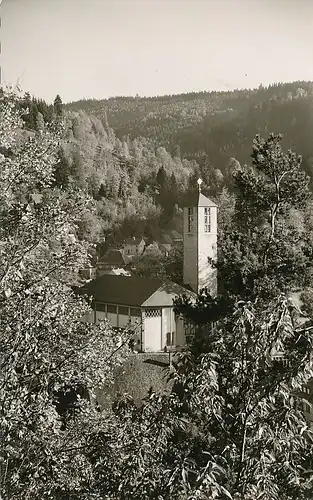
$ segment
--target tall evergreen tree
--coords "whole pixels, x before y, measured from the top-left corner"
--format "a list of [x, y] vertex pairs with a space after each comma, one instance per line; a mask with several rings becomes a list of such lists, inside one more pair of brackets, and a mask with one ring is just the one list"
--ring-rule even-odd
[[156, 181], [161, 191], [162, 190], [167, 187], [167, 174], [165, 170], [164, 166], [161, 166], [158, 171], [156, 177]]
[[173, 172], [170, 180], [169, 193], [170, 201], [173, 205], [177, 204], [178, 200], [178, 186], [175, 174]]
[[54, 108], [55, 112], [58, 117], [62, 116], [63, 112], [63, 105], [62, 100], [60, 96], [61, 95], [56, 95], [53, 106], [54, 106]]

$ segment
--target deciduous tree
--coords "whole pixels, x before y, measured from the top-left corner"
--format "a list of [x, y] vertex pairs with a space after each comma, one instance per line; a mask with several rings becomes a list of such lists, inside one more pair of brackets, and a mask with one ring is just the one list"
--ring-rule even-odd
[[309, 180], [301, 166], [301, 157], [291, 151], [284, 152], [281, 145], [281, 136], [270, 135], [268, 139], [264, 140], [257, 136], [253, 144], [252, 165], [238, 166], [234, 172], [236, 201], [235, 211], [231, 226], [224, 240], [220, 240], [219, 257], [220, 280], [228, 291], [250, 299], [259, 295], [268, 295], [304, 286], [310, 281], [312, 272], [312, 245], [310, 233], [304, 225], [300, 235], [295, 233], [295, 225], [290, 222], [291, 211], [297, 211], [300, 218], [307, 210], [310, 193], [308, 186]]
[[110, 378], [113, 366], [121, 361], [127, 350], [123, 339], [115, 337], [106, 324], [98, 325], [84, 323], [80, 320], [90, 309], [84, 299], [75, 297], [71, 288], [79, 269], [87, 260], [87, 245], [76, 236], [81, 211], [89, 201], [79, 192], [65, 193], [53, 188], [55, 165], [63, 126], [45, 128], [40, 135], [23, 136], [22, 123], [15, 96], [9, 94], [2, 97], [0, 104], [0, 141], [1, 145], [0, 192], [0, 441], [0, 495], [2, 499], [41, 499], [86, 498], [92, 471], [82, 452], [89, 434], [102, 417], [91, 402], [93, 391], [96, 385]]

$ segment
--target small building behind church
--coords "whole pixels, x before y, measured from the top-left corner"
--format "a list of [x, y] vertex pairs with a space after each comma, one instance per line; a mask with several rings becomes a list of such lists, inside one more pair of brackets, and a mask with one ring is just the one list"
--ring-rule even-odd
[[123, 254], [126, 261], [129, 261], [135, 257], [137, 257], [141, 256], [144, 250], [145, 246], [145, 242], [143, 238], [137, 237], [133, 237], [131, 238], [127, 238], [124, 244], [123, 249]]
[[101, 276], [103, 274], [107, 274], [115, 269], [120, 269], [125, 267], [126, 261], [121, 251], [117, 249], [109, 249], [106, 253], [97, 263], [97, 276]]

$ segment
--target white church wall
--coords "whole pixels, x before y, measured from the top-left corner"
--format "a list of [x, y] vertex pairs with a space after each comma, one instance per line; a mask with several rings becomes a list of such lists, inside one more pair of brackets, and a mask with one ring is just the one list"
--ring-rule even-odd
[[157, 352], [162, 350], [161, 336], [162, 320], [162, 313], [161, 309], [146, 309], [145, 312], [143, 322], [144, 320], [144, 345], [143, 347], [146, 352]]
[[118, 318], [117, 323], [118, 321], [118, 327], [122, 328], [126, 326], [129, 322], [129, 307], [125, 306], [118, 306]]
[[105, 318], [109, 320], [112, 326], [122, 328], [131, 323], [137, 324], [141, 322], [141, 313], [140, 308], [138, 308], [113, 304], [96, 303], [96, 314], [97, 318]]
[[174, 331], [176, 331], [172, 329], [176, 326], [172, 324], [172, 319], [171, 314], [172, 316], [172, 308], [163, 308], [162, 311], [162, 350], [164, 350], [165, 346], [170, 346], [175, 343], [174, 342], [175, 340], [172, 333]]
[[116, 327], [118, 326], [117, 313], [117, 307], [116, 305], [108, 304], [107, 307], [107, 318], [110, 322], [112, 327]]
[[198, 215], [196, 207], [189, 207], [192, 208], [193, 221], [192, 228], [189, 227], [188, 221], [189, 217], [188, 212], [188, 207], [183, 209], [184, 222], [183, 243], [184, 247], [183, 258], [184, 258], [183, 267], [183, 280], [185, 284], [189, 284], [193, 290], [197, 290], [197, 254], [198, 250], [197, 241], [197, 237]]
[[[207, 287], [212, 295], [216, 295], [217, 289], [217, 275], [216, 271], [210, 263], [209, 259], [216, 260], [217, 252], [217, 207], [209, 205], [210, 201], [208, 200], [208, 206], [185, 207], [183, 212], [184, 218], [184, 254], [183, 273], [184, 283], [190, 285], [197, 294], [203, 288]], [[190, 221], [192, 215], [192, 225]]]
[[[208, 259], [216, 260], [217, 254], [217, 209], [216, 207], [198, 207], [198, 286], [198, 293], [202, 288], [207, 287], [212, 295], [216, 295], [217, 291], [216, 269], [211, 265]], [[205, 216], [209, 218], [209, 226], [210, 231], [205, 233]], [[205, 208], [210, 209], [210, 214], [209, 216], [205, 214]]]
[[176, 316], [175, 326], [176, 328], [176, 346], [178, 347], [182, 347], [186, 345], [186, 339], [184, 325], [183, 318]]

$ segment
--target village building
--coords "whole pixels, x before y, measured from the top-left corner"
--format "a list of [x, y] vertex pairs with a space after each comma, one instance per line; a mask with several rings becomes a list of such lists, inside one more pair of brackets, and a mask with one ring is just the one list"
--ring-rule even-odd
[[126, 261], [123, 254], [121, 250], [115, 249], [110, 249], [97, 263], [97, 276], [100, 276], [104, 274], [108, 274], [110, 272], [115, 269], [122, 269], [126, 266]]
[[163, 234], [157, 242], [159, 250], [166, 255], [171, 251], [173, 245], [173, 241], [169, 234]]
[[123, 255], [126, 261], [130, 261], [131, 260], [135, 257], [137, 257], [141, 256], [144, 250], [145, 246], [145, 242], [143, 238], [137, 237], [133, 237], [131, 238], [127, 238], [127, 239], [124, 244], [123, 249]]
[[[175, 315], [173, 301], [177, 296], [185, 294], [192, 300], [196, 300], [197, 295], [202, 288], [207, 288], [211, 295], [215, 295], [217, 287], [216, 273], [211, 260], [216, 258], [217, 232], [217, 205], [201, 193], [201, 182], [198, 191], [189, 201], [189, 206], [184, 207], [183, 216], [184, 283], [184, 287], [172, 282], [163, 283], [159, 280], [142, 278], [134, 276], [110, 275], [106, 273], [89, 282], [82, 288], [82, 292], [93, 297], [93, 313], [85, 320], [95, 322], [103, 318], [108, 319], [114, 328], [122, 328], [131, 323], [135, 324], [137, 333], [136, 343], [139, 350], [143, 352], [157, 352], [169, 349], [178, 349], [186, 344], [187, 325], [184, 324], [183, 319]], [[129, 255], [139, 255], [143, 250], [143, 239], [137, 238], [126, 241], [124, 250], [130, 251]]]
[[161, 236], [156, 242], [156, 245], [157, 243], [159, 249], [163, 254], [168, 255], [175, 246], [177, 247], [183, 243], [183, 236], [175, 230], [170, 230], [172, 231], [164, 232]]

